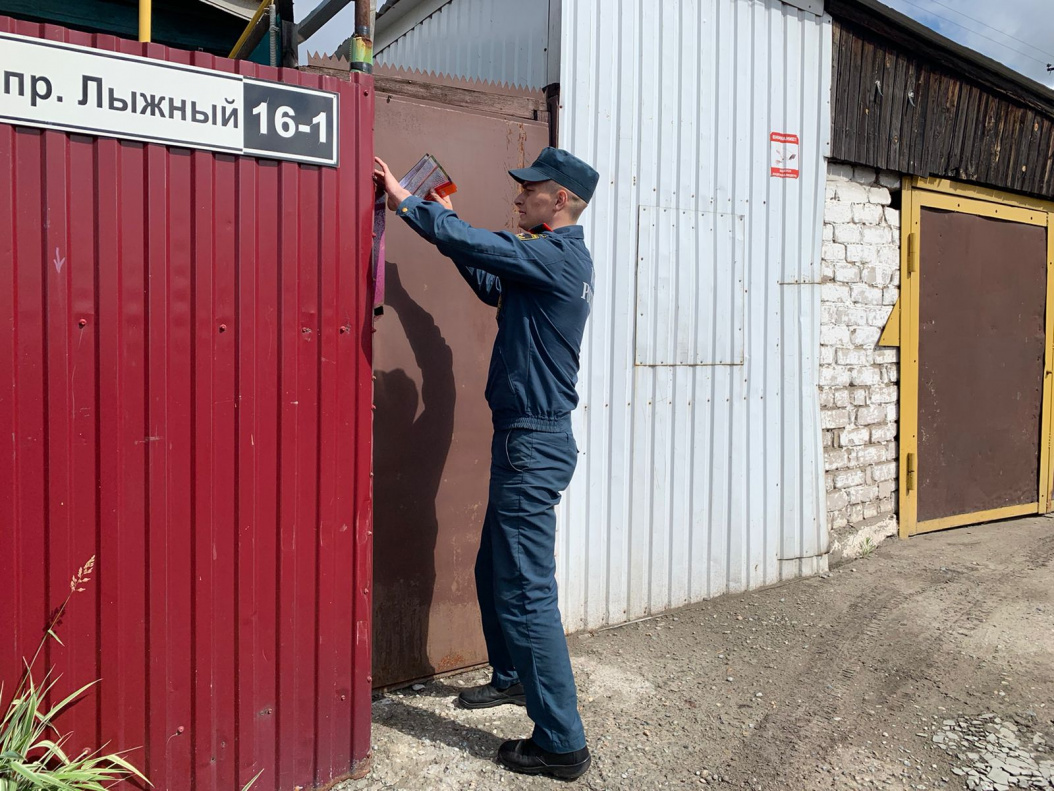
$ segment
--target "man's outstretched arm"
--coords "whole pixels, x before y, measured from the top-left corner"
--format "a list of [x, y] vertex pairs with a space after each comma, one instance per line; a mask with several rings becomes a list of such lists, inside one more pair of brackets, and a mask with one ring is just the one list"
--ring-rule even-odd
[[[421, 236], [437, 246], [440, 252], [452, 259], [467, 280], [487, 303], [496, 305], [485, 298], [476, 284], [483, 285], [490, 282], [473, 273], [464, 270], [479, 270], [490, 275], [535, 286], [550, 286], [555, 279], [553, 269], [563, 258], [552, 242], [542, 236], [528, 241], [506, 231], [496, 232], [475, 228], [459, 218], [446, 199], [423, 200], [412, 195], [395, 180], [387, 166], [380, 159], [375, 174], [378, 183], [383, 185], [388, 195], [388, 204]], [[488, 295], [495, 293], [492, 286], [485, 289]]]
[[436, 245], [440, 252], [454, 260], [458, 265], [479, 269], [501, 278], [537, 287], [551, 286], [555, 279], [553, 268], [563, 260], [560, 252], [550, 240], [544, 237], [525, 239], [506, 231], [496, 232], [473, 227], [458, 217], [456, 213], [435, 201], [426, 201], [411, 195], [399, 204], [397, 212], [419, 235]]

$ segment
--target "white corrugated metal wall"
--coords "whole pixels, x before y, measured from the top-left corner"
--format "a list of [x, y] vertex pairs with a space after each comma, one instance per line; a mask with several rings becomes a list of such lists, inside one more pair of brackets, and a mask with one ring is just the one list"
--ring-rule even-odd
[[377, 64], [409, 68], [467, 79], [478, 79], [532, 89], [542, 89], [551, 81], [547, 76], [547, 49], [549, 38], [549, 0], [456, 0], [447, 4], [376, 54]]
[[[818, 396], [819, 288], [825, 157], [829, 147], [831, 20], [774, 0], [563, 0], [561, 45], [561, 145], [595, 165], [603, 176], [593, 203], [582, 220], [597, 267], [597, 287], [583, 357], [575, 432], [584, 455], [559, 513], [558, 572], [565, 625], [572, 630], [615, 623], [729, 592], [739, 591], [826, 569], [827, 540]], [[772, 132], [800, 137], [799, 179], [770, 176]]]
[[[828, 546], [818, 396], [820, 244], [830, 124], [831, 20], [799, 7], [821, 9], [814, 0], [562, 0], [560, 23], [561, 145], [596, 165], [603, 178], [583, 221], [597, 267], [597, 290], [583, 355], [575, 429], [583, 455], [559, 513], [558, 570], [563, 614], [568, 631], [621, 622], [700, 600], [824, 570]], [[385, 49], [378, 62], [538, 88], [553, 80], [544, 75], [549, 1], [454, 0]], [[771, 133], [797, 135], [799, 178], [773, 178]]]

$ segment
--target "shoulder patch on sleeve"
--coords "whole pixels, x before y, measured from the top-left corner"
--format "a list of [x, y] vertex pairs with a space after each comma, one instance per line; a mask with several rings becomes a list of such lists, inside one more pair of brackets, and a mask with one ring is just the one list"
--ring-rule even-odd
[[528, 232], [522, 232], [516, 235], [518, 239], [526, 241], [527, 240], [532, 240], [542, 238], [542, 235]]

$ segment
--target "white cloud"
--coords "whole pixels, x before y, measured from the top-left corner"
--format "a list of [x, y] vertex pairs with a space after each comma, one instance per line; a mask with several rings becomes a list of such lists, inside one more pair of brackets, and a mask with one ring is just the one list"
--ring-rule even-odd
[[943, 35], [1041, 83], [1054, 87], [1054, 75], [1046, 70], [1047, 63], [1054, 63], [1054, 13], [1051, 8], [1051, 0], [910, 0], [881, 0], [887, 5], [936, 30]]

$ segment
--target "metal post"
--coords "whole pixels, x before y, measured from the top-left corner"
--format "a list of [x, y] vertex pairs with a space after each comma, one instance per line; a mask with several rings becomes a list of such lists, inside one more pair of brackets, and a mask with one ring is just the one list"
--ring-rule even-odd
[[373, 63], [373, 29], [375, 17], [375, 0], [355, 0], [355, 29], [351, 44], [351, 70], [368, 73], [372, 73]]
[[276, 3], [272, 2], [269, 7], [269, 26], [270, 66], [275, 67], [278, 65], [278, 41], [279, 29], [277, 23], [277, 10]]
[[151, 42], [152, 18], [152, 0], [139, 0], [139, 42]]
[[[257, 9], [228, 56], [230, 58], [248, 58], [267, 34], [268, 26], [272, 32], [275, 28], [275, 3], [271, 0], [261, 0]], [[266, 12], [270, 12], [267, 20], [263, 19]], [[276, 58], [272, 52], [272, 66]]]

